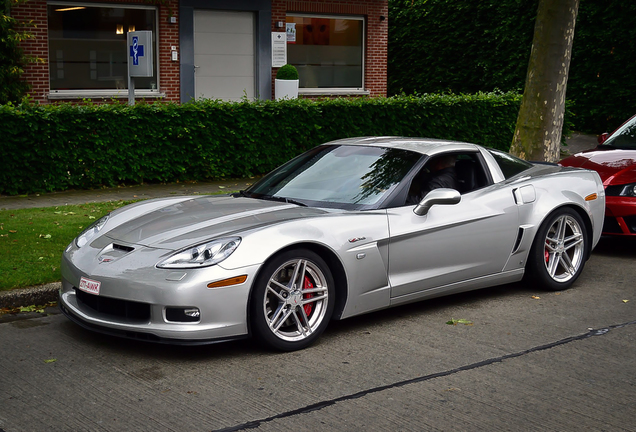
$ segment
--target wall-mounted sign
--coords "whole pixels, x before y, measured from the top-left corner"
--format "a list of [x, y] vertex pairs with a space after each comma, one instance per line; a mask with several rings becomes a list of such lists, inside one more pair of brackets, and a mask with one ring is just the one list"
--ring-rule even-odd
[[286, 25], [287, 43], [290, 43], [295, 44], [296, 40], [296, 23], [286, 23]]
[[281, 67], [287, 63], [287, 37], [286, 32], [272, 32], [272, 67]]

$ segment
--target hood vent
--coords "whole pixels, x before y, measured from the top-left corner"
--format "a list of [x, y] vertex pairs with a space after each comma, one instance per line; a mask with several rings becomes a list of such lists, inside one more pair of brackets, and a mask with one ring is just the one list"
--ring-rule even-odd
[[100, 263], [108, 263], [113, 262], [133, 251], [135, 249], [132, 247], [113, 243], [102, 250], [101, 254], [97, 258]]
[[128, 253], [128, 252], [132, 252], [134, 249], [135, 248], [131, 247], [114, 243], [113, 242], [112, 246], [114, 250], [117, 250], [122, 251]]

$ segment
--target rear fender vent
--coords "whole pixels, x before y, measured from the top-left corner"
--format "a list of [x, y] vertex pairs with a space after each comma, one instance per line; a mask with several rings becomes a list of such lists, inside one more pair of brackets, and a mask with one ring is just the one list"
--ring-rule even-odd
[[513, 249], [511, 253], [511, 254], [515, 254], [518, 251], [524, 236], [525, 228], [523, 227], [519, 227], [517, 237], [515, 241]]

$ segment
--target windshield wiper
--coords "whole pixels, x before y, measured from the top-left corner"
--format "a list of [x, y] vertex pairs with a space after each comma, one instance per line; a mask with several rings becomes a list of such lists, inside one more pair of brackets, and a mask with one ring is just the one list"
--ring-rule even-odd
[[234, 197], [248, 197], [248, 198], [252, 197], [252, 195], [248, 193], [244, 190], [240, 190], [240, 191], [231, 195]]
[[282, 197], [278, 196], [262, 194], [262, 195], [250, 193], [244, 190], [240, 190], [238, 193], [234, 193], [232, 197], [243, 197], [259, 199], [288, 203], [293, 204], [300, 206], [307, 207], [307, 204], [304, 203], [291, 198]]
[[255, 197], [255, 198], [280, 202], [283, 202], [297, 205], [305, 207], [308, 205], [300, 201], [295, 200], [295, 199], [283, 197], [271, 195], [263, 195]]

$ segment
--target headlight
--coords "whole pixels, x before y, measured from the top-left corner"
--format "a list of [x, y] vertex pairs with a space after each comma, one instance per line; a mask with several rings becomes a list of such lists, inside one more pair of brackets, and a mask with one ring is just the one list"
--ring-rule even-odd
[[219, 239], [198, 245], [176, 253], [170, 257], [158, 264], [157, 267], [170, 269], [185, 268], [196, 268], [214, 265], [229, 257], [239, 245], [241, 241], [241, 237], [233, 237], [231, 238]]
[[636, 183], [630, 183], [632, 184], [615, 185], [611, 185], [606, 187], [606, 196], [615, 196], [632, 197], [636, 197]]
[[630, 184], [622, 185], [622, 189], [620, 193], [618, 194], [621, 196], [636, 197], [636, 183], [634, 183]]
[[107, 214], [107, 215], [101, 218], [92, 224], [81, 233], [75, 240], [76, 246], [80, 248], [96, 237], [99, 232], [107, 222], [111, 214]]

